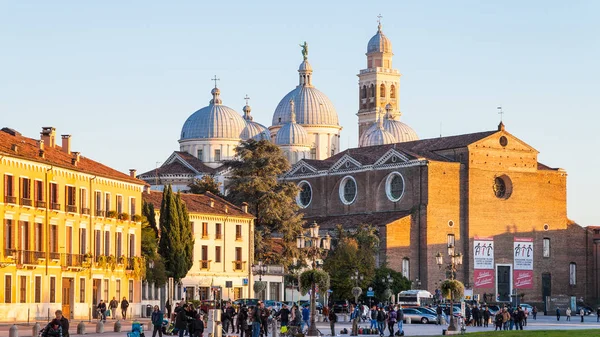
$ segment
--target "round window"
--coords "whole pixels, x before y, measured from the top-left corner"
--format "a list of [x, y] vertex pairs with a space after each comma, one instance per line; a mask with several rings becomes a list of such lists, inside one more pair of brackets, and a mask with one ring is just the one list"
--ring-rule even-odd
[[297, 204], [302, 208], [304, 208], [308, 207], [311, 202], [312, 198], [312, 189], [310, 184], [306, 181], [303, 181], [298, 184], [298, 186], [300, 189], [296, 199]]
[[389, 174], [386, 180], [386, 194], [389, 200], [393, 202], [397, 202], [402, 198], [404, 191], [405, 184], [404, 183], [404, 179], [402, 175], [398, 172], [394, 172]]
[[453, 227], [454, 225], [454, 223], [451, 219], [449, 222], [448, 220], [448, 225], [449, 227]]
[[506, 175], [501, 175], [503, 176], [498, 176], [494, 178], [493, 190], [496, 197], [502, 199], [507, 199], [511, 196], [512, 192], [512, 182], [508, 176]]
[[357, 186], [356, 182], [354, 178], [350, 176], [347, 176], [342, 179], [339, 189], [340, 200], [346, 205], [352, 204], [355, 200], [357, 195]]
[[548, 231], [549, 229], [549, 225], [548, 224], [544, 224], [543, 229], [545, 230], [543, 231]]
[[500, 145], [504, 147], [506, 147], [508, 145], [508, 141], [507, 137], [503, 136], [501, 136], [499, 140]]

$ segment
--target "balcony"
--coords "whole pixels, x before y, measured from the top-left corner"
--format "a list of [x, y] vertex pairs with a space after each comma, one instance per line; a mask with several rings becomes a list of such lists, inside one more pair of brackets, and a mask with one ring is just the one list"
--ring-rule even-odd
[[21, 205], [24, 206], [31, 207], [33, 203], [31, 199], [23, 198], [21, 198]]
[[221, 233], [217, 233], [216, 235], [215, 233], [215, 238], [216, 240], [220, 240], [222, 239], [222, 235]]
[[42, 200], [36, 200], [35, 203], [35, 207], [40, 208], [46, 208], [46, 202]]
[[132, 271], [134, 270], [134, 258], [132, 257], [128, 257], [126, 261], [126, 268], [124, 269]]
[[200, 270], [209, 270], [210, 268], [210, 264], [211, 260], [200, 260]]
[[77, 206], [73, 205], [67, 205], [66, 208], [67, 212], [73, 213], [77, 213], [78, 209]]
[[88, 215], [90, 215], [90, 209], [88, 208], [81, 208], [81, 214]]
[[49, 257], [51, 260], [55, 260], [59, 261], [60, 259], [60, 253], [56, 252], [49, 252]]
[[61, 210], [61, 204], [52, 202], [50, 205], [50, 208], [53, 210]]
[[78, 254], [62, 253], [61, 256], [61, 267], [69, 269], [69, 268], [76, 269], [83, 269], [83, 264], [85, 259], [83, 254]]
[[4, 249], [4, 258], [9, 258], [7, 257], [14, 258], [16, 256], [16, 252], [18, 252], [14, 249], [10, 248], [8, 249]]
[[232, 261], [233, 266], [233, 270], [236, 271], [244, 271], [245, 269], [245, 267], [246, 261]]
[[4, 199], [5, 203], [10, 204], [16, 204], [17, 200], [18, 199], [14, 196], [12, 196], [6, 195]]
[[99, 210], [97, 209], [95, 213], [95, 216], [99, 217], [103, 217], [105, 216], [105, 212], [103, 210]]
[[41, 258], [45, 258], [45, 252], [33, 251], [16, 251], [16, 260], [17, 264], [28, 265], [37, 265], [39, 264], [38, 260]]

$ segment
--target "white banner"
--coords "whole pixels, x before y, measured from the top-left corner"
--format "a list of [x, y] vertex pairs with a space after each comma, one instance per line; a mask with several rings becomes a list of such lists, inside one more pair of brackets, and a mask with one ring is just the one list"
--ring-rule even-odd
[[515, 237], [514, 242], [514, 270], [533, 270], [533, 238], [521, 238]]
[[474, 269], [494, 270], [494, 249], [493, 238], [477, 238], [477, 236], [474, 240]]

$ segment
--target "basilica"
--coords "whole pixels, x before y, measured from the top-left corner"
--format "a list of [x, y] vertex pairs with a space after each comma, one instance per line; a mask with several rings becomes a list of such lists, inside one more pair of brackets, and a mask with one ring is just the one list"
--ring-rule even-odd
[[508, 302], [519, 296], [527, 302], [551, 311], [556, 298], [583, 298], [592, 303], [600, 294], [593, 280], [594, 263], [593, 252], [600, 251], [589, 230], [567, 218], [567, 173], [563, 169], [551, 167], [538, 161], [538, 150], [510, 132], [503, 123], [474, 133], [420, 140], [413, 128], [400, 121], [400, 72], [392, 66], [392, 45], [379, 24], [366, 49], [366, 68], [358, 72], [358, 147], [340, 151], [340, 127], [336, 110], [328, 97], [313, 86], [313, 69], [308, 60], [307, 44], [303, 44], [303, 60], [298, 69], [298, 85], [281, 99], [274, 112], [270, 127], [254, 122], [248, 102], [241, 114], [222, 104], [218, 87], [212, 88], [210, 104], [194, 113], [184, 122], [179, 141], [181, 150], [173, 153], [162, 166], [138, 176], [157, 190], [169, 183], [177, 190], [185, 190], [193, 179], [210, 174], [225, 186], [228, 170], [221, 161], [233, 158], [236, 145], [244, 139], [268, 139], [279, 146], [294, 166], [280, 179], [297, 184], [300, 190], [296, 201], [308, 223], [317, 222], [323, 231], [333, 230], [337, 224], [351, 230], [364, 223], [377, 227], [381, 240], [377, 261], [401, 272], [412, 281], [433, 292], [445, 277], [448, 264], [452, 260], [457, 268], [456, 276], [475, 296], [488, 301]]

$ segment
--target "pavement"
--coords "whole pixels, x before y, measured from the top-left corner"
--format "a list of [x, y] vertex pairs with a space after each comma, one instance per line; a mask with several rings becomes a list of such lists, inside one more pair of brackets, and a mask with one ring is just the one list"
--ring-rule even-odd
[[[555, 316], [538, 316], [537, 320], [529, 319], [527, 325], [523, 330], [563, 330], [598, 329], [600, 335], [600, 322], [596, 322], [596, 316], [586, 316], [583, 323], [580, 322], [580, 318], [577, 316], [572, 317], [573, 321], [565, 321], [564, 315], [559, 322]], [[127, 332], [131, 332], [131, 320], [121, 321], [122, 325], [122, 332], [116, 332], [113, 331], [115, 321], [109, 319], [105, 325], [105, 332], [101, 334], [95, 333], [96, 329], [96, 321], [89, 322], [84, 320], [86, 328], [86, 336], [97, 337], [125, 337]], [[405, 336], [438, 336], [442, 335], [442, 329], [446, 329], [447, 326], [441, 326], [433, 324], [404, 324], [404, 328]], [[16, 323], [19, 332], [18, 337], [32, 337], [32, 330], [33, 324], [20, 323]], [[330, 330], [329, 323], [322, 323], [317, 323], [317, 328], [326, 336], [330, 336]], [[471, 332], [494, 331], [494, 327], [490, 324], [489, 328], [481, 327], [467, 327], [467, 333]], [[9, 330], [12, 324], [0, 324], [0, 337], [5, 337], [9, 336]], [[348, 322], [338, 322], [336, 325], [336, 333], [345, 328], [351, 331], [351, 324]], [[149, 319], [139, 319], [138, 322], [143, 323], [146, 337], [151, 337], [152, 330], [148, 330]], [[77, 326], [80, 321], [72, 321], [70, 325], [70, 335], [75, 337]], [[360, 322], [359, 327], [370, 327], [368, 322]], [[378, 335], [360, 335], [363, 337], [378, 337]], [[239, 335], [229, 333], [228, 337], [236, 337]], [[205, 330], [204, 337], [208, 337], [208, 333]], [[43, 327], [46, 322], [39, 324]], [[386, 329], [386, 336], [390, 333]], [[342, 336], [351, 337], [347, 335], [340, 335]]]

